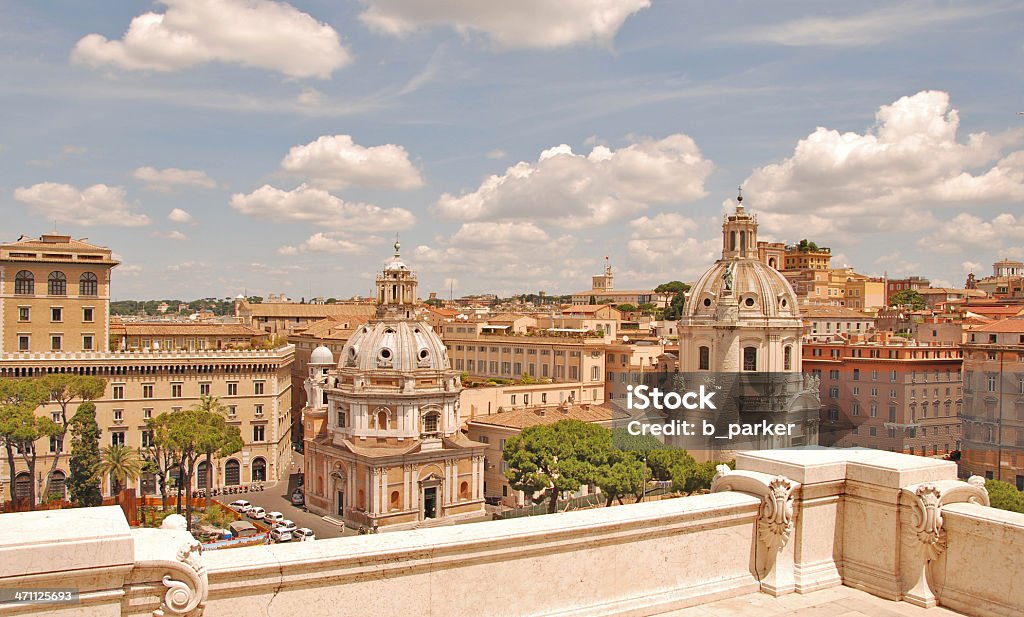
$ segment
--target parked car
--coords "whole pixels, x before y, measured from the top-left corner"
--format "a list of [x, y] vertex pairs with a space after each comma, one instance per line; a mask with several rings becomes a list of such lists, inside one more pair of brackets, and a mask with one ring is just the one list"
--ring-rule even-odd
[[293, 539], [291, 530], [282, 526], [278, 526], [271, 529], [270, 534], [271, 539], [276, 542], [287, 542]]
[[272, 511], [265, 514], [264, 519], [265, 523], [272, 528], [277, 525], [280, 521], [284, 520], [284, 514], [278, 511]]
[[244, 514], [248, 513], [252, 508], [251, 503], [244, 499], [240, 499], [234, 501], [228, 506], [237, 512]]
[[266, 512], [264, 508], [258, 506], [254, 506], [245, 514], [250, 518], [258, 520], [265, 520]]
[[298, 528], [292, 534], [294, 538], [300, 541], [311, 541], [316, 539], [313, 530], [306, 528]]
[[304, 505], [304, 494], [302, 488], [296, 488], [291, 495], [291, 501], [292, 505], [296, 506], [300, 506]]
[[294, 535], [295, 531], [297, 530], [296, 525], [294, 522], [288, 519], [283, 519], [277, 523], [276, 528], [282, 528], [287, 530]]

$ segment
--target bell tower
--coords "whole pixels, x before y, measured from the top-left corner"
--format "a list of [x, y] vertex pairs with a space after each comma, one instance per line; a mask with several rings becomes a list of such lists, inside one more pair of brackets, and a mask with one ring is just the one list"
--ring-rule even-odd
[[397, 239], [394, 245], [395, 252], [391, 260], [386, 264], [382, 273], [378, 274], [376, 278], [377, 296], [377, 317], [406, 318], [412, 318], [412, 313], [417, 301], [417, 276], [401, 261], [400, 252], [400, 244]]
[[723, 246], [722, 259], [745, 258], [757, 259], [757, 232], [758, 224], [755, 216], [746, 212], [743, 203], [742, 191], [740, 187], [735, 212], [726, 216], [723, 225]]

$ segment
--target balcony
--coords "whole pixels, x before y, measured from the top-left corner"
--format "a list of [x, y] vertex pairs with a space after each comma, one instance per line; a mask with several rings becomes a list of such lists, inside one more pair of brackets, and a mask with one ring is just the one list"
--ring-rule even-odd
[[[370, 617], [417, 615], [671, 615], [678, 617], [793, 615], [895, 615], [1007, 617], [1024, 613], [1023, 575], [1024, 515], [987, 508], [988, 497], [979, 481], [958, 482], [954, 462], [868, 450], [796, 449], [739, 454], [735, 471], [720, 469], [710, 494], [623, 506], [507, 520], [202, 553], [186, 531], [171, 529], [130, 530], [118, 508], [98, 508], [2, 515], [6, 533], [0, 539], [0, 581], [5, 588], [71, 587], [80, 589], [79, 614], [197, 616], [263, 615], [317, 617], [346, 613]], [[33, 613], [31, 607], [0, 603], [0, 615]]]

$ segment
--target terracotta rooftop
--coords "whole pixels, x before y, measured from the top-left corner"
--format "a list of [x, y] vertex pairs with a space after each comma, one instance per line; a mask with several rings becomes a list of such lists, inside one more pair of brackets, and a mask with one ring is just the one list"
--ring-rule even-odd
[[248, 313], [255, 317], [324, 317], [342, 315], [372, 317], [376, 311], [376, 306], [368, 304], [309, 304], [287, 303], [268, 303], [252, 304], [242, 301], [241, 312]]
[[604, 405], [580, 405], [574, 404], [555, 407], [514, 409], [493, 414], [474, 417], [468, 422], [478, 424], [520, 429], [535, 425], [552, 424], [561, 420], [570, 419], [596, 423], [610, 423], [612, 419], [612, 408]]
[[864, 312], [841, 306], [819, 305], [804, 305], [800, 307], [804, 318], [819, 318], [823, 317], [869, 319], [874, 319], [875, 317]]
[[168, 322], [155, 323], [139, 322], [111, 323], [111, 332], [116, 335], [139, 336], [181, 336], [192, 335], [215, 336], [242, 336], [257, 337], [266, 335], [264, 331], [239, 324]]
[[355, 329], [369, 321], [369, 316], [353, 315], [349, 316], [343, 315], [332, 315], [313, 323], [301, 330], [297, 331], [296, 335], [320, 339], [347, 340]]
[[1024, 333], [1024, 318], [1009, 318], [996, 321], [973, 329], [974, 332], [999, 333]]

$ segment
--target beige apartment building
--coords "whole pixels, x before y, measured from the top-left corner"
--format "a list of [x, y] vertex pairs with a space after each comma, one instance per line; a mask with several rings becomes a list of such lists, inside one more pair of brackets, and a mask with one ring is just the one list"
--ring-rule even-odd
[[367, 320], [374, 315], [375, 305], [362, 303], [330, 304], [304, 304], [289, 302], [259, 303], [250, 303], [243, 297], [239, 296], [235, 301], [235, 315], [241, 323], [275, 335], [287, 336], [327, 317], [360, 317]]
[[839, 334], [864, 334], [875, 329], [876, 318], [864, 312], [845, 307], [828, 305], [808, 305], [801, 308], [808, 334], [829, 336]]
[[[283, 479], [289, 471], [291, 444], [291, 383], [290, 370], [295, 348], [288, 345], [273, 350], [258, 350], [40, 353], [36, 354], [0, 353], [0, 377], [34, 377], [56, 372], [99, 376], [107, 381], [106, 392], [95, 403], [101, 446], [120, 444], [135, 448], [152, 446], [152, 435], [145, 421], [162, 413], [180, 411], [198, 403], [202, 395], [216, 396], [227, 409], [227, 423], [238, 426], [245, 445], [238, 454], [215, 460], [211, 486], [217, 487]], [[59, 444], [52, 442], [39, 449], [36, 471], [47, 471]], [[159, 489], [155, 477], [147, 474], [137, 481], [128, 482], [126, 488], [137, 488], [140, 494], [153, 494]], [[69, 434], [60, 446], [61, 456], [55, 478], [59, 485], [69, 472], [67, 457], [71, 438]], [[15, 481], [15, 496], [27, 495], [29, 478], [19, 457], [15, 463], [20, 472]], [[205, 485], [207, 474], [205, 462], [200, 461], [196, 468], [198, 486]], [[56, 403], [46, 403], [36, 411], [41, 415], [55, 414], [60, 410]], [[0, 477], [8, 478], [7, 460], [0, 462]], [[110, 489], [109, 478], [103, 478], [104, 494]]]
[[[273, 481], [286, 477], [290, 466], [291, 436], [291, 366], [295, 353], [291, 344], [265, 350], [246, 348], [267, 337], [263, 332], [240, 326], [212, 326], [171, 323], [121, 325], [116, 339], [118, 351], [106, 351], [111, 332], [109, 313], [111, 271], [118, 263], [109, 249], [73, 240], [66, 235], [53, 234], [0, 245], [0, 341], [6, 342], [0, 352], [0, 377], [22, 378], [57, 373], [96, 375], [108, 381], [104, 395], [95, 402], [102, 446], [119, 444], [142, 449], [153, 443], [145, 421], [157, 415], [193, 407], [205, 395], [215, 396], [227, 407], [227, 422], [238, 426], [245, 445], [239, 453], [215, 462], [213, 471], [200, 462], [196, 471], [201, 485], [209, 480], [213, 486], [242, 484], [258, 480]], [[36, 468], [41, 474], [49, 470], [53, 455], [60, 456], [53, 480], [59, 488], [68, 474], [69, 434], [62, 445], [53, 440], [40, 448]], [[26, 496], [33, 481], [42, 486], [45, 477], [29, 478], [20, 456], [16, 461], [15, 495]], [[149, 475], [127, 485], [145, 494], [157, 491], [157, 479]], [[36, 411], [42, 416], [57, 412], [56, 403], [47, 403]], [[0, 478], [9, 478], [6, 459], [0, 462]], [[109, 479], [103, 479], [103, 491], [109, 491]], [[61, 310], [60, 319], [54, 319], [57, 307]]]
[[964, 346], [964, 432], [961, 465], [963, 471], [1009, 482], [1024, 490], [1024, 318], [1010, 318], [980, 327], [970, 332]]
[[0, 320], [4, 325], [0, 343], [0, 352], [89, 351], [106, 350], [109, 336], [109, 305], [111, 270], [118, 265], [110, 249], [58, 234], [46, 234], [37, 239], [23, 236], [15, 242], [0, 244]]
[[452, 325], [445, 328], [444, 339], [454, 370], [465, 373], [472, 378], [521, 379], [525, 374], [535, 379], [550, 379], [556, 382], [582, 382], [580, 402], [597, 403], [604, 401], [604, 339], [580, 334], [556, 336], [509, 336], [481, 333], [471, 326]]
[[863, 447], [928, 456], [944, 455], [958, 449], [961, 437], [960, 414], [963, 401], [962, 372], [962, 353], [958, 345], [926, 344], [881, 336], [870, 342], [862, 336], [845, 339], [837, 336], [830, 340], [811, 340], [804, 344], [803, 369], [819, 379], [822, 412], [820, 445], [844, 447]]
[[606, 346], [606, 369], [605, 400], [612, 401], [625, 398], [628, 386], [635, 386], [642, 383], [642, 374], [660, 372], [665, 368], [664, 357], [666, 350], [665, 346], [653, 341], [631, 341], [615, 342]]

